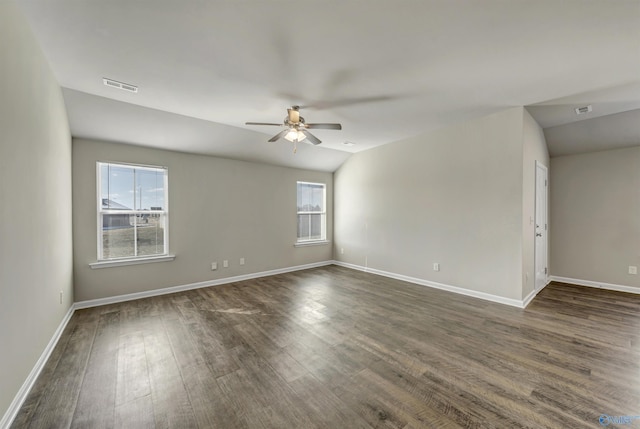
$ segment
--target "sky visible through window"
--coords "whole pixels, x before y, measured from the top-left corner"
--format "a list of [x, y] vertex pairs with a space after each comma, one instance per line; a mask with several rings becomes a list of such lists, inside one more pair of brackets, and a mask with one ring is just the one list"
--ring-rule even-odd
[[164, 198], [164, 180], [165, 170], [148, 168], [121, 166], [110, 164], [101, 164], [101, 198], [103, 202], [104, 209], [124, 209], [120, 206], [133, 210], [166, 210]]

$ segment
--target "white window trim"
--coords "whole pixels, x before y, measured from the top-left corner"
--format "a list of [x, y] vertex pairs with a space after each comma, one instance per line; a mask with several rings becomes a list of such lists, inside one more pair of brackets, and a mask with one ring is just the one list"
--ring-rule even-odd
[[[323, 212], [318, 212], [302, 211], [300, 212], [296, 210], [296, 216], [307, 214], [320, 214], [324, 216], [323, 235], [325, 237], [318, 239], [302, 239], [296, 238], [296, 242], [293, 247], [303, 247], [317, 245], [324, 245], [330, 242], [327, 238], [327, 214], [326, 199], [327, 187], [326, 183], [317, 182], [301, 181], [296, 181], [296, 201], [297, 199], [297, 188], [299, 184], [318, 185], [322, 185], [324, 189], [323, 196]], [[296, 206], [297, 208], [297, 200], [296, 202]]]
[[[169, 212], [168, 189], [168, 172], [164, 177], [165, 201], [165, 207], [164, 211], [153, 211], [131, 210], [130, 215], [159, 213], [165, 215], [164, 249], [164, 253], [159, 255], [147, 256], [140, 256], [112, 259], [102, 259], [96, 258], [98, 261], [88, 264], [92, 269], [121, 266], [143, 264], [157, 262], [171, 261], [175, 259], [175, 255], [169, 254]], [[112, 164], [152, 170], [164, 169], [167, 173], [169, 167], [112, 161], [96, 161], [96, 187], [97, 193], [96, 197], [97, 209], [96, 213], [97, 251], [96, 256], [101, 255], [102, 251], [101, 247], [102, 245], [101, 231], [98, 231], [97, 226], [101, 224], [101, 218], [102, 214], [117, 213], [123, 213], [120, 211], [102, 210], [101, 198], [102, 192], [102, 187], [100, 169], [100, 164]]]
[[312, 246], [327, 245], [331, 243], [330, 241], [325, 239], [326, 240], [311, 240], [299, 241], [295, 243], [294, 242], [294, 247], [307, 247]]
[[103, 260], [91, 263], [89, 265], [91, 269], [99, 269], [103, 268], [123, 266], [143, 264], [153, 263], [160, 262], [173, 261], [176, 256], [171, 254], [169, 255], [165, 255], [145, 257], [130, 258]]

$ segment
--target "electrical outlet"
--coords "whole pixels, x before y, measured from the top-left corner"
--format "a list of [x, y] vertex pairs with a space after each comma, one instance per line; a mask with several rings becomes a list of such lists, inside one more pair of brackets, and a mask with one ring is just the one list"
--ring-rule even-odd
[[628, 269], [628, 273], [633, 275], [637, 275], [637, 266], [629, 266]]
[[59, 295], [59, 303], [62, 304], [63, 302], [63, 292], [64, 291], [60, 290]]
[[343, 256], [344, 252], [344, 248], [341, 248], [340, 250], [340, 254], [342, 254]]
[[212, 262], [211, 265], [211, 270], [213, 271], [217, 270], [217, 262]]
[[433, 263], [433, 270], [436, 271], [440, 271], [440, 267], [439, 263]]
[[223, 266], [224, 268], [228, 268], [229, 264], [228, 265], [228, 260], [224, 260], [223, 262]]
[[245, 258], [240, 258], [240, 265], [244, 265], [245, 263]]

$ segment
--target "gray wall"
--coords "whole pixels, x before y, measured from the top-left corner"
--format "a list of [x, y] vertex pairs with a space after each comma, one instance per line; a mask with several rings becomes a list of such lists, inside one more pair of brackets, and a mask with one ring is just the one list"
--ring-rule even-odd
[[640, 266], [640, 147], [630, 148], [551, 158], [551, 273], [555, 276], [634, 287], [640, 287], [640, 275], [628, 275], [628, 265]]
[[[523, 193], [523, 108], [513, 108], [483, 118], [452, 126], [436, 132], [355, 154], [335, 173], [335, 258], [344, 262], [473, 290], [512, 299], [522, 299]], [[431, 269], [434, 262], [440, 262], [441, 271], [436, 272]]]
[[[74, 139], [73, 150], [74, 265], [76, 301], [81, 301], [150, 290], [330, 260], [332, 256], [332, 245], [293, 247], [296, 240], [296, 180], [327, 184], [327, 238], [332, 239], [333, 174], [317, 172], [159, 150], [112, 143]], [[96, 161], [137, 163], [167, 166], [169, 173], [170, 252], [176, 255], [175, 261], [131, 266], [91, 269], [88, 264], [96, 261], [97, 234], [96, 229]], [[218, 271], [210, 271], [211, 261], [218, 261]], [[222, 268], [223, 259], [229, 260], [230, 268]], [[246, 265], [239, 266], [240, 257], [245, 257]]]
[[522, 295], [523, 299], [535, 289], [535, 188], [536, 160], [548, 168], [550, 164], [548, 151], [543, 130], [525, 108], [524, 112], [523, 135], [523, 213], [522, 221], [523, 231], [523, 245], [522, 249], [523, 265], [523, 277], [522, 281], [523, 287]]
[[[0, 348], [0, 418], [3, 416], [56, 330], [73, 302], [71, 202], [71, 140], [65, 108], [60, 89], [26, 21], [12, 1], [0, 1], [0, 128], [2, 135], [0, 142]], [[59, 301], [59, 292], [63, 291], [63, 303]]]

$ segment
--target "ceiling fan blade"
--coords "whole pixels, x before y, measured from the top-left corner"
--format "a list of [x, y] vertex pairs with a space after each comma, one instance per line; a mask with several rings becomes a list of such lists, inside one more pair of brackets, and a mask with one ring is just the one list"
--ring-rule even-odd
[[300, 129], [300, 130], [312, 144], [317, 145], [323, 142], [320, 140], [312, 134], [304, 129]]
[[341, 130], [342, 128], [341, 124], [333, 123], [315, 123], [310, 124], [305, 124], [305, 128], [310, 129], [324, 129], [337, 130]]
[[246, 122], [245, 125], [262, 125], [277, 126], [281, 126], [284, 124], [280, 123], [271, 123], [253, 122]]
[[267, 141], [271, 142], [274, 142], [283, 137], [291, 130], [287, 129], [284, 129], [284, 130], [274, 136], [270, 139]]

